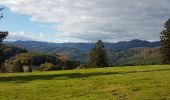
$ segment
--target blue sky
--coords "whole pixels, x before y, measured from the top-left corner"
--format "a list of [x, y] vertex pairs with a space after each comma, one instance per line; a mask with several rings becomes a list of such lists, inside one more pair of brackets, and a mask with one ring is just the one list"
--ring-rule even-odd
[[[2, 12], [4, 16], [4, 17], [5, 18], [1, 19], [0, 24], [0, 30], [9, 31], [9, 35], [13, 33], [17, 33], [22, 32], [20, 33], [24, 32], [24, 33], [29, 35], [43, 33], [44, 35], [47, 34], [51, 34], [58, 33], [53, 29], [50, 27], [54, 24], [45, 22], [32, 21], [30, 20], [30, 16], [28, 15], [22, 14], [18, 14], [14, 12], [10, 11], [11, 10], [6, 7], [5, 8]], [[25, 40], [23, 39], [25, 38], [21, 39], [21, 40]], [[9, 38], [8, 38], [9, 40], [11, 39]]]
[[0, 22], [0, 29], [9, 31], [9, 35], [7, 40], [34, 40], [52, 42], [94, 42], [100, 39], [107, 42], [128, 41], [126, 40], [139, 39], [146, 40], [155, 41], [159, 40], [160, 33], [163, 29], [163, 25], [170, 17], [170, 0], [162, 0], [155, 2], [155, 0], [94, 0], [41, 0], [41, 2], [38, 0], [4, 0], [0, 2], [1, 6], [5, 7], [4, 14], [4, 18]]
[[55, 33], [55, 30], [50, 29], [50, 26], [52, 26], [52, 23], [42, 23], [34, 21], [32, 21], [30, 20], [30, 16], [27, 15], [14, 13], [10, 11], [10, 10], [6, 8], [3, 12], [4, 13], [4, 17], [1, 21], [0, 24], [1, 22], [1, 27], [0, 25], [1, 30], [7, 30], [11, 32], [15, 32], [24, 31], [27, 33], [43, 33], [41, 32], [46, 33]]

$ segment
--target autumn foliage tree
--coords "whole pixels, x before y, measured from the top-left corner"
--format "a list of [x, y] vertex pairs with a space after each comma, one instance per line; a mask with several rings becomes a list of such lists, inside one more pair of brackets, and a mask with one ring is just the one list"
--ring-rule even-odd
[[164, 27], [166, 28], [161, 32], [161, 38], [160, 36], [161, 40], [161, 50], [160, 48], [161, 56], [161, 60], [163, 64], [170, 64], [170, 19], [165, 23]]

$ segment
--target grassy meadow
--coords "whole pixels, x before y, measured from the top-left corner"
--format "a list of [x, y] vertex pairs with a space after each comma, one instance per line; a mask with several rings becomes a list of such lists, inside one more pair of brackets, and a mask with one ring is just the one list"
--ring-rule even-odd
[[104, 68], [88, 69], [74, 70], [62, 71], [40, 72], [24, 73], [20, 73], [0, 74], [0, 100], [170, 100], [170, 65], [158, 65], [154, 66], [138, 66], [120, 67]]

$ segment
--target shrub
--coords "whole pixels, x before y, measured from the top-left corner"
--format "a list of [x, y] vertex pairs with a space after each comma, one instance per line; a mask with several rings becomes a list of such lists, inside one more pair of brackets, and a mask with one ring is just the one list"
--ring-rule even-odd
[[26, 72], [32, 72], [32, 68], [29, 66], [23, 66], [23, 71]]
[[53, 70], [55, 66], [54, 65], [54, 64], [47, 62], [44, 63], [46, 64], [41, 64], [40, 67], [42, 71], [49, 71]]
[[68, 70], [78, 68], [76, 67], [80, 65], [80, 63], [76, 61], [64, 60], [66, 61], [62, 61], [62, 67], [63, 65], [62, 69], [64, 70]]
[[23, 72], [23, 67], [21, 63], [22, 62], [16, 61], [18, 62], [14, 62], [13, 72]]

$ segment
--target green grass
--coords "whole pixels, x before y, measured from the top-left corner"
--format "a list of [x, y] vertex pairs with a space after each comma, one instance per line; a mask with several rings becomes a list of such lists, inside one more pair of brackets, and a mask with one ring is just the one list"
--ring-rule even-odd
[[0, 100], [170, 100], [170, 65], [159, 65], [155, 66], [150, 66], [122, 67], [108, 68], [90, 69], [76, 70], [62, 71], [42, 72], [24, 73], [4, 74], [0, 74]]

